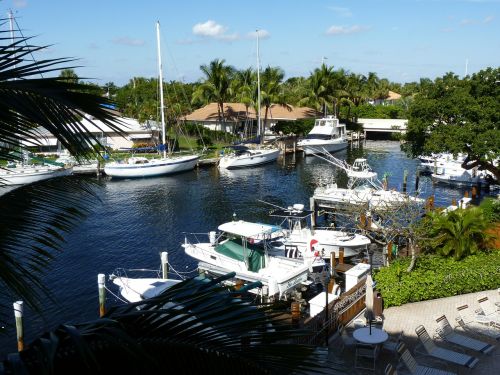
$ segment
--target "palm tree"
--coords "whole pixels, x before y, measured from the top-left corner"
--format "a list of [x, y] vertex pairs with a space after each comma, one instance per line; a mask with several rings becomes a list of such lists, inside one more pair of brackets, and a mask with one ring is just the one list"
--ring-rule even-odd
[[224, 125], [224, 103], [229, 101], [232, 94], [230, 85], [235, 69], [231, 66], [225, 65], [225, 60], [214, 59], [209, 65], [201, 65], [200, 68], [205, 77], [205, 81], [199, 86], [197, 88], [193, 94], [192, 103], [200, 103], [207, 104], [211, 102], [216, 102], [218, 106], [218, 118], [221, 125]]
[[246, 124], [248, 120], [249, 114], [249, 108], [255, 105], [253, 94], [255, 90], [256, 84], [256, 72], [251, 68], [249, 68], [244, 70], [236, 71], [234, 79], [231, 84], [231, 89], [233, 94], [236, 101], [245, 105], [246, 118], [245, 123], [245, 135], [247, 132], [247, 128]]
[[7, 369], [12, 369], [14, 374], [27, 372], [46, 373], [82, 373], [103, 374], [112, 372], [127, 373], [165, 373], [188, 374], [201, 371], [211, 373], [236, 374], [345, 373], [341, 364], [327, 361], [328, 350], [293, 343], [308, 333], [290, 326], [283, 319], [281, 313], [272, 309], [270, 305], [258, 307], [248, 302], [240, 292], [228, 292], [219, 282], [234, 276], [234, 272], [216, 280], [197, 278], [184, 281], [163, 292], [160, 296], [136, 303], [114, 307], [100, 320], [74, 326], [62, 325], [53, 332], [45, 334], [18, 355], [12, 355], [3, 363]]
[[459, 209], [444, 214], [440, 212], [429, 212], [428, 216], [430, 220], [429, 229], [430, 246], [438, 253], [445, 256], [453, 256], [458, 260], [469, 255], [477, 253], [483, 246], [488, 236], [485, 231], [489, 226], [489, 222], [484, 217], [481, 209], [477, 207], [463, 209]]
[[309, 83], [306, 95], [299, 103], [311, 106], [326, 115], [327, 109], [327, 105], [332, 102], [333, 96], [333, 82], [332, 82], [334, 74], [333, 67], [327, 67], [324, 63], [320, 68], [316, 68], [309, 78], [308, 83]]
[[[261, 74], [261, 106], [265, 107], [264, 124], [264, 128], [267, 121], [270, 107], [274, 104], [280, 105], [289, 109], [289, 106], [286, 101], [282, 84], [284, 76], [284, 72], [281, 68], [268, 66]], [[254, 97], [258, 97], [256, 93]]]

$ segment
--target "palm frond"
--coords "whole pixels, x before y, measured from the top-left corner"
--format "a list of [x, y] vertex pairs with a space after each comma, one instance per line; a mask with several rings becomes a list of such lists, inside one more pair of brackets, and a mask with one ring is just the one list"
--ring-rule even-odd
[[315, 373], [346, 373], [341, 364], [328, 362], [326, 349], [294, 344], [292, 340], [306, 333], [292, 328], [279, 317], [279, 312], [271, 310], [270, 306], [257, 307], [236, 296], [217, 283], [210, 282], [206, 279], [194, 278], [176, 285], [157, 297], [136, 303], [112, 308], [103, 319], [71, 327], [63, 326], [35, 341], [11, 363], [10, 358], [4, 362], [6, 368], [11, 369], [14, 364], [23, 370], [41, 372], [56, 369], [53, 373], [72, 373], [80, 369], [87, 369], [88, 373], [106, 373], [110, 371], [118, 371], [128, 373], [166, 373], [187, 374], [201, 371], [210, 373], [231, 374], [262, 374]]
[[[41, 277], [56, 253], [61, 250], [64, 242], [63, 235], [73, 229], [86, 215], [97, 199], [96, 183], [70, 177], [65, 177], [41, 182], [21, 187], [6, 193], [0, 196], [0, 286], [12, 300], [21, 298], [31, 307], [37, 310], [41, 298], [50, 296], [42, 282]], [[6, 313], [11, 313], [10, 308], [6, 311], [0, 307], [0, 322], [6, 325]]]

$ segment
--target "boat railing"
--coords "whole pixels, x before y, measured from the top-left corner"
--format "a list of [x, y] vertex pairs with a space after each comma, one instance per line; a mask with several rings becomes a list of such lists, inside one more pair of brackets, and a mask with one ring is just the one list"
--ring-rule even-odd
[[350, 227], [335, 227], [329, 226], [327, 227], [316, 227], [313, 229], [318, 230], [324, 230], [333, 231], [344, 232], [351, 235], [358, 234], [361, 232], [358, 228]]
[[142, 278], [146, 274], [150, 275], [156, 278], [161, 278], [161, 269], [144, 269], [146, 268], [138, 269], [128, 269], [122, 268], [121, 267], [115, 269], [110, 276], [110, 278], [134, 278], [141, 274]]

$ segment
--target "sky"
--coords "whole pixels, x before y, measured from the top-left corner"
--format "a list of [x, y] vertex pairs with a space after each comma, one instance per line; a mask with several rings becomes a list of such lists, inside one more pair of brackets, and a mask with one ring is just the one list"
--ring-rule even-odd
[[500, 0], [255, 0], [251, 1], [195, 0], [154, 1], [150, 0], [0, 0], [0, 8], [5, 16], [11, 9], [25, 36], [33, 36], [36, 45], [50, 45], [39, 58], [78, 57], [76, 72], [78, 76], [101, 85], [111, 81], [120, 87], [135, 77], [154, 77], [158, 76], [156, 36], [156, 21], [160, 22], [164, 81], [195, 82], [203, 77], [200, 66], [218, 58], [238, 69], [255, 68], [257, 52], [255, 30], [259, 29], [259, 51], [261, 66], [282, 67], [287, 78], [301, 76], [306, 77], [323, 62], [330, 66], [361, 74], [376, 73], [379, 77], [402, 83], [416, 81], [422, 78], [436, 78], [450, 71], [460, 76], [477, 72], [485, 67], [500, 67]]

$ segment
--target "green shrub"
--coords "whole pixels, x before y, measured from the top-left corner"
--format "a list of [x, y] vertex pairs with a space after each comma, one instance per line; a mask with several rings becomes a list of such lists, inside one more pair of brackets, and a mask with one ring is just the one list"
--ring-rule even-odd
[[381, 292], [384, 302], [384, 307], [398, 306], [409, 303], [493, 289], [500, 287], [500, 251], [494, 251], [487, 253], [482, 252], [470, 256], [460, 261], [435, 255], [423, 255], [419, 257], [415, 269], [411, 272], [406, 272], [411, 258], [403, 258], [395, 261], [389, 266], [381, 269], [373, 276], [377, 283], [377, 289]]
[[499, 199], [491, 198], [484, 198], [479, 207], [483, 210], [483, 216], [484, 214], [486, 221], [487, 219], [490, 223], [499, 222], [500, 222], [500, 201]]

